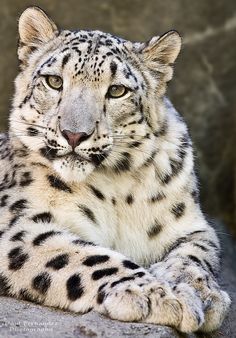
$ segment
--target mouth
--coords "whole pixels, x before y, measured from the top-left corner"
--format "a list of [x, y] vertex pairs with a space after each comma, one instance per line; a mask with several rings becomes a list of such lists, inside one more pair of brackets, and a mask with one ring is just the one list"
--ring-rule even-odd
[[88, 162], [92, 162], [91, 161], [90, 159], [83, 156], [74, 152], [74, 151], [71, 152], [65, 155], [61, 156], [58, 156], [64, 158], [64, 157], [68, 158], [73, 161], [78, 161], [78, 160], [82, 162], [84, 161]]
[[41, 155], [51, 161], [58, 159], [66, 159], [73, 163], [80, 161], [81, 162], [85, 162], [93, 164], [95, 166], [99, 166], [107, 157], [109, 153], [109, 151], [98, 153], [91, 153], [86, 157], [73, 151], [70, 152], [65, 154], [58, 154], [57, 150], [47, 146], [47, 147], [40, 149], [40, 151]]
[[107, 158], [108, 154], [109, 153], [101, 153], [97, 154], [93, 153], [89, 154], [88, 157], [78, 154], [73, 151], [63, 156], [57, 156], [60, 158], [66, 158], [70, 160], [72, 162], [80, 161], [81, 162], [87, 162], [93, 164], [94, 166], [98, 166], [99, 165]]

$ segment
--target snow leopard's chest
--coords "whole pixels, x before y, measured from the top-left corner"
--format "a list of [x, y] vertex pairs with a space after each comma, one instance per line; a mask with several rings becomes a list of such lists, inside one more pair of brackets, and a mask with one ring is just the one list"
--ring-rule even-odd
[[[143, 263], [157, 260], [164, 250], [162, 243], [168, 236], [168, 226], [171, 217], [165, 211], [169, 201], [159, 192], [155, 183], [152, 168], [149, 169], [149, 175], [142, 181], [128, 174], [118, 179], [100, 174], [85, 182], [75, 185], [66, 184], [44, 168], [23, 166], [17, 169], [15, 177], [16, 185], [11, 187], [1, 194], [2, 201], [7, 192], [6, 206], [2, 208], [2, 217], [10, 222], [15, 216], [20, 215], [27, 218], [45, 221], [49, 217], [63, 228], [75, 232], [85, 240], [89, 240], [101, 245], [115, 249]], [[38, 221], [36, 226], [41, 226]]]

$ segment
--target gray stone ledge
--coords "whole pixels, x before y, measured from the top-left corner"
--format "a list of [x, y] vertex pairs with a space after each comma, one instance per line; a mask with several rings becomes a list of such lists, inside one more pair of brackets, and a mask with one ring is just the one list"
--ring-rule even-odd
[[134, 337], [139, 338], [143, 337], [174, 338], [180, 337], [178, 333], [171, 328], [153, 325], [149, 325], [140, 323], [124, 323], [109, 319], [94, 312], [83, 315], [73, 314], [54, 309], [44, 307], [26, 302], [5, 297], [1, 297], [0, 312], [0, 338], [18, 337], [27, 338], [32, 336], [36, 338], [44, 336], [48, 338], [85, 337]]

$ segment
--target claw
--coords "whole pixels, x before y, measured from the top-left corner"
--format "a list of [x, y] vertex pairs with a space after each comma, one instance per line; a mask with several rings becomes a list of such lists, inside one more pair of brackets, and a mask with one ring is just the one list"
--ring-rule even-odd
[[208, 299], [206, 299], [203, 303], [203, 310], [204, 312], [208, 310], [209, 310], [212, 305], [212, 300]]

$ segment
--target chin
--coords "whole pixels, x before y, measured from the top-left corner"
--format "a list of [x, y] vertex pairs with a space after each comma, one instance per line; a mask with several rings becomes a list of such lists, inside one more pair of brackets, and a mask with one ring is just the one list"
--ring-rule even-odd
[[88, 176], [90, 174], [94, 171], [95, 167], [92, 163], [85, 161], [84, 161], [80, 163], [68, 163], [64, 164], [62, 159], [58, 159], [53, 162], [53, 168], [64, 181], [69, 182], [80, 182], [85, 180]]

